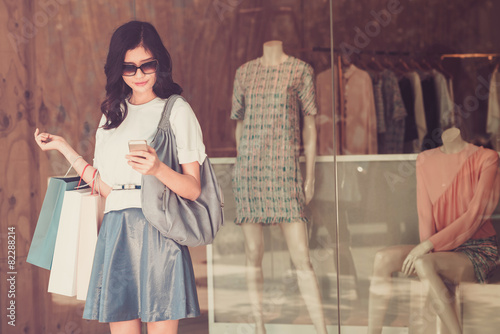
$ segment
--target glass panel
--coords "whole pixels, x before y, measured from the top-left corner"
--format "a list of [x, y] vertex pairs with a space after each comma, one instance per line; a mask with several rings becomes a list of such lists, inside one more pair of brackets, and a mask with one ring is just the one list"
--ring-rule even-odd
[[[338, 297], [335, 242], [336, 236], [335, 185], [333, 151], [326, 149], [333, 146], [333, 125], [331, 64], [330, 3], [324, 0], [304, 1], [274, 0], [261, 3], [239, 1], [231, 11], [225, 11], [227, 21], [232, 23], [234, 40], [232, 54], [236, 77], [234, 86], [232, 118], [241, 122], [243, 134], [240, 138], [239, 163], [233, 158], [212, 159], [225, 195], [225, 214], [226, 224], [209, 250], [209, 285], [211, 302], [210, 331], [214, 333], [261, 333], [253, 328], [261, 315], [268, 333], [327, 333], [338, 333]], [[295, 160], [295, 148], [304, 156], [304, 146], [315, 144], [319, 155], [314, 166], [315, 174], [314, 200], [305, 208], [308, 224], [296, 221], [301, 219], [294, 213], [293, 201], [304, 201], [303, 181], [308, 178], [305, 160], [302, 156], [299, 169]], [[253, 210], [255, 197], [265, 198], [261, 217], [252, 212], [248, 218], [280, 218], [262, 228], [260, 223], [250, 222], [250, 232], [232, 222], [239, 216], [235, 195], [241, 202], [245, 200], [237, 189], [250, 188], [247, 201], [241, 206]], [[273, 40], [282, 41], [284, 53], [293, 57], [269, 66], [266, 62], [264, 44]], [[315, 107], [307, 102], [315, 87], [318, 101], [318, 113], [314, 119]], [[254, 177], [246, 184], [241, 179], [234, 178], [235, 170], [241, 174], [250, 171]], [[317, 129], [318, 140], [304, 133], [308, 123]], [[256, 165], [253, 152], [272, 151]], [[256, 72], [246, 72], [240, 77], [242, 65], [251, 66], [258, 63]], [[291, 60], [296, 64], [284, 72], [275, 69]], [[313, 69], [314, 75], [310, 78], [308, 71], [303, 72], [304, 63]], [[266, 105], [264, 114], [257, 114], [261, 103]], [[262, 186], [262, 179], [269, 180], [269, 188]], [[283, 177], [282, 183], [272, 183], [278, 177]], [[283, 215], [274, 215], [275, 210], [282, 210]], [[280, 123], [282, 119], [291, 120], [290, 124]], [[292, 168], [282, 161], [293, 161]], [[299, 123], [294, 122], [295, 115], [300, 115]], [[275, 103], [280, 96], [285, 97], [279, 104]], [[282, 87], [273, 91], [275, 82]], [[254, 150], [243, 151], [241, 147], [250, 147]], [[240, 163], [248, 158], [253, 164]], [[255, 145], [262, 136], [261, 146]], [[276, 188], [286, 188], [285, 193]], [[251, 122], [261, 119], [257, 125]], [[258, 261], [262, 254], [262, 265]]]
[[[417, 244], [419, 240], [416, 202], [415, 155], [379, 158], [373, 157], [342, 157], [338, 159], [340, 239], [340, 292], [342, 332], [351, 333], [354, 329], [367, 326], [370, 282], [373, 274], [373, 265], [377, 251], [389, 246], [404, 244]], [[408, 327], [408, 319], [410, 310], [409, 285], [411, 281], [403, 278], [397, 281], [394, 290], [394, 299], [389, 306], [386, 318], [392, 327]]]
[[[483, 6], [473, 1], [462, 1], [451, 4], [429, 1], [418, 2], [390, 0], [384, 1], [367, 0], [363, 1], [333, 1], [333, 8], [336, 72], [335, 85], [337, 122], [336, 127], [338, 144], [335, 149], [341, 155], [415, 153], [441, 145], [440, 133], [451, 126], [459, 127], [467, 140], [497, 147], [499, 126], [488, 114], [492, 109], [488, 105], [490, 78], [498, 63], [498, 47], [500, 40], [495, 32], [498, 27], [497, 19], [498, 3], [489, 2]], [[411, 94], [417, 82], [421, 86], [417, 95]], [[465, 9], [469, 20], [460, 19]], [[420, 11], [424, 6], [427, 10], [424, 16]]]
[[[497, 331], [492, 310], [498, 310], [499, 280], [496, 233], [498, 229], [498, 159], [500, 126], [496, 119], [499, 87], [498, 65], [500, 59], [497, 15], [500, 4], [492, 2], [459, 1], [451, 3], [428, 1], [334, 1], [332, 13], [334, 48], [335, 145], [329, 148], [337, 153], [338, 182], [340, 321], [341, 333], [493, 333]], [[459, 18], [466, 12], [468, 20]]]

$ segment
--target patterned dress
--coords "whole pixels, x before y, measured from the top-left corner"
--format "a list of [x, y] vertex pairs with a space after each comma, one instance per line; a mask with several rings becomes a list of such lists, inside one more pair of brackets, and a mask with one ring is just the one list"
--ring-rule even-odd
[[289, 56], [284, 62], [275, 66], [264, 66], [259, 58], [246, 63], [237, 69], [234, 85], [231, 119], [243, 120], [243, 131], [239, 143], [237, 160], [233, 175], [233, 191], [235, 195], [237, 210], [236, 224], [248, 222], [270, 224], [298, 221], [308, 222], [304, 212], [305, 201], [299, 164], [299, 153], [301, 138], [300, 115], [315, 115], [317, 111], [314, 87], [314, 76], [312, 67], [299, 59]]

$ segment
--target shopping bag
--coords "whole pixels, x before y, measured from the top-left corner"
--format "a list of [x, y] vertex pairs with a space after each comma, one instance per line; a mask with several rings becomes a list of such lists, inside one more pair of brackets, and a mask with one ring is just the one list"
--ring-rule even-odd
[[27, 258], [27, 262], [45, 269], [50, 270], [52, 262], [61, 209], [65, 195], [68, 190], [72, 190], [78, 185], [79, 177], [50, 177], [49, 182], [35, 230], [29, 250]]
[[78, 240], [77, 263], [77, 273], [76, 277], [77, 291], [77, 300], [86, 300], [87, 293], [92, 269], [93, 261], [98, 234], [98, 227], [102, 218], [103, 208], [101, 205], [101, 201], [102, 197], [98, 195], [88, 195], [82, 197], [81, 204]]
[[77, 190], [67, 191], [64, 197], [57, 234], [51, 271], [49, 279], [48, 292], [55, 293], [67, 296], [76, 296], [76, 284], [78, 241], [79, 228], [82, 209], [82, 199], [90, 194], [91, 189], [81, 189]]

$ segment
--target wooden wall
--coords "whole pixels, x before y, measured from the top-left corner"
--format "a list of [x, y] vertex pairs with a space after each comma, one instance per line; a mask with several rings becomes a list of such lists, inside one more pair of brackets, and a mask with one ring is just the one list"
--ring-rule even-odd
[[[38, 285], [32, 283], [38, 281], [39, 275], [25, 260], [33, 229], [33, 222], [37, 216], [37, 211], [32, 209], [38, 206], [39, 190], [39, 174], [37, 169], [40, 154], [35, 147], [31, 134], [34, 125], [33, 104], [33, 89], [34, 85], [33, 72], [34, 50], [32, 40], [32, 31], [24, 29], [20, 24], [23, 17], [30, 17], [32, 12], [30, 1], [0, 1], [0, 19], [1, 25], [0, 48], [0, 136], [2, 144], [0, 146], [0, 252], [0, 273], [1, 280], [0, 289], [1, 303], [0, 332], [5, 333], [19, 332], [34, 333], [34, 329], [40, 327], [42, 321], [38, 314], [38, 306], [31, 301], [38, 291]], [[8, 227], [15, 227], [15, 254], [17, 258], [14, 268], [8, 267]], [[15, 301], [16, 319], [16, 330], [6, 323], [11, 320], [5, 316], [11, 312], [6, 310], [11, 301]], [[15, 288], [6, 280], [14, 275]], [[17, 274], [7, 275], [8, 272], [17, 272]]]

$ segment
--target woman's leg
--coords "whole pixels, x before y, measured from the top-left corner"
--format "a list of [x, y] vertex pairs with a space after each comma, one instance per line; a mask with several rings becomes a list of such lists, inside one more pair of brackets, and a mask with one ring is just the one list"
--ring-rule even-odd
[[262, 225], [258, 223], [243, 223], [241, 225], [245, 240], [246, 264], [246, 272], [247, 284], [252, 311], [256, 327], [256, 334], [265, 334], [266, 332], [264, 324], [262, 308], [263, 308], [263, 283], [262, 260], [264, 252], [264, 245]]
[[370, 287], [368, 321], [368, 334], [381, 334], [387, 309], [392, 293], [392, 273], [401, 271], [403, 262], [408, 254], [415, 246], [413, 245], [400, 245], [385, 248], [377, 252], [375, 256], [373, 274], [371, 280]]
[[303, 222], [294, 222], [290, 223], [283, 223], [280, 225], [286, 240], [292, 261], [296, 267], [299, 287], [312, 321], [316, 329], [317, 333], [323, 334], [327, 334], [321, 299], [318, 283], [310, 261], [307, 235], [306, 224]]
[[472, 282], [476, 281], [473, 265], [469, 259], [465, 254], [457, 252], [438, 252], [426, 254], [415, 261], [415, 268], [420, 280], [429, 287], [429, 297], [434, 309], [451, 334], [460, 334], [462, 331], [459, 319], [454, 307], [453, 298], [443, 281], [443, 278], [456, 284], [463, 281]]
[[140, 334], [141, 332], [141, 323], [140, 319], [132, 319], [134, 320], [115, 322], [111, 322], [109, 323], [110, 329], [111, 334]]
[[148, 322], [147, 325], [147, 330], [148, 334], [177, 334], [179, 320], [164, 320], [166, 321]]

